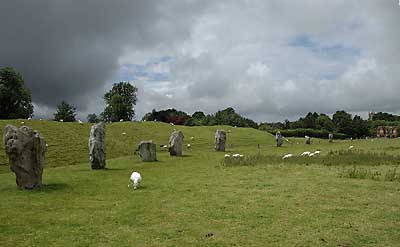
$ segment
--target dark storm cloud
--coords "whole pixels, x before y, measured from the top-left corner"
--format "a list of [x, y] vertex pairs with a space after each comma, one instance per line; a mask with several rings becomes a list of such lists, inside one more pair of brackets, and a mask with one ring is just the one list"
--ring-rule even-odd
[[188, 31], [177, 22], [179, 18], [170, 18], [175, 11], [187, 12], [185, 2], [181, 1], [176, 4], [170, 1], [55, 1], [21, 1], [16, 1], [3, 1], [0, 5], [0, 28], [1, 32], [0, 45], [0, 66], [10, 65], [23, 75], [26, 85], [31, 89], [34, 102], [38, 104], [53, 107], [62, 100], [66, 100], [78, 107], [79, 110], [85, 110], [88, 103], [94, 95], [98, 96], [105, 83], [113, 79], [118, 69], [118, 59], [125, 50], [131, 48], [138, 50], [172, 42], [178, 37], [187, 35]]

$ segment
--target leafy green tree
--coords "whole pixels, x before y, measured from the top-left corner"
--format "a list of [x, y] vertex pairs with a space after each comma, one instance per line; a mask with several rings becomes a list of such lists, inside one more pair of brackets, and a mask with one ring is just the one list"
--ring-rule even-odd
[[309, 128], [314, 129], [316, 126], [316, 119], [317, 119], [319, 115], [315, 112], [313, 113], [309, 112], [304, 119], [304, 128]]
[[101, 118], [105, 121], [110, 121], [114, 122], [122, 119], [126, 121], [130, 121], [134, 118], [135, 114], [134, 105], [136, 105], [137, 99], [137, 88], [129, 83], [127, 82], [122, 82], [114, 84], [111, 90], [104, 95], [104, 99], [107, 105], [105, 109], [101, 115]]
[[330, 118], [330, 117], [324, 114], [320, 114], [316, 120], [316, 128], [319, 129], [324, 129], [331, 132], [334, 130], [335, 126], [333, 122]]
[[353, 137], [357, 137], [359, 138], [370, 135], [369, 134], [369, 130], [367, 121], [363, 120], [361, 117], [356, 115], [353, 119], [352, 122]]
[[352, 128], [352, 115], [344, 111], [337, 111], [333, 116], [333, 122], [337, 131], [341, 133], [348, 134], [346, 135], [352, 136], [353, 133]]
[[57, 121], [63, 120], [65, 122], [72, 122], [76, 120], [75, 118], [76, 114], [76, 108], [64, 101], [63, 101], [57, 106], [57, 110], [55, 114], [54, 112], [54, 120]]
[[98, 116], [94, 113], [90, 114], [88, 114], [87, 117], [88, 122], [91, 123], [96, 123], [100, 122], [100, 120]]
[[0, 69], [0, 119], [4, 119], [27, 118], [32, 116], [33, 110], [33, 106], [31, 102], [31, 94], [29, 89], [25, 86], [24, 81], [21, 75], [15, 71], [12, 67], [6, 67]]

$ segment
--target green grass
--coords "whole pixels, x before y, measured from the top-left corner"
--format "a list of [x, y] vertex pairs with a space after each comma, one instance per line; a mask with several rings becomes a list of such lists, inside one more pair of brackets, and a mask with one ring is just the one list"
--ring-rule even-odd
[[[399, 140], [364, 140], [328, 142], [324, 140], [314, 140], [313, 145], [305, 145], [302, 138], [291, 138], [294, 144], [278, 148], [274, 146], [274, 137], [270, 134], [252, 129], [224, 127], [192, 127], [176, 126], [185, 134], [185, 143], [192, 143], [192, 151], [184, 149], [184, 157], [170, 157], [166, 151], [157, 150], [158, 163], [143, 163], [133, 153], [139, 140], [152, 139], [159, 145], [166, 144], [173, 127], [167, 124], [147, 122], [135, 123], [124, 122], [107, 125], [107, 170], [90, 170], [87, 143], [90, 124], [33, 121], [28, 124], [42, 132], [49, 146], [43, 180], [44, 187], [35, 191], [23, 191], [16, 188], [14, 174], [8, 171], [3, 150], [0, 157], [2, 172], [0, 176], [0, 246], [400, 246], [400, 209], [400, 185], [398, 181], [383, 178], [398, 166], [400, 145]], [[219, 128], [230, 130], [228, 134], [227, 153], [240, 153], [248, 157], [256, 157], [259, 152], [263, 159], [248, 164], [227, 166], [223, 163], [224, 153], [213, 151], [214, 131]], [[381, 171], [381, 179], [359, 179], [355, 170], [353, 178], [347, 176], [354, 167], [371, 171]], [[131, 170], [139, 170], [143, 177], [141, 187], [135, 191], [127, 187]], [[313, 151], [322, 150], [322, 156], [309, 159], [297, 157], [286, 160], [281, 159], [283, 154], [292, 153], [297, 156], [304, 151]], [[0, 121], [1, 132], [7, 121]], [[349, 145], [355, 146], [352, 152], [347, 151]], [[191, 136], [195, 137], [194, 141], [189, 141]]]

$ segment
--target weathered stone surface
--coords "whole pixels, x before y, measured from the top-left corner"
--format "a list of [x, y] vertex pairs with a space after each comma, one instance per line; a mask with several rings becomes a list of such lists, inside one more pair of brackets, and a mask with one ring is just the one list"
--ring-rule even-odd
[[46, 148], [46, 144], [43, 137], [41, 135], [37, 130], [33, 130], [29, 127], [25, 126], [18, 128], [12, 125], [6, 125], [4, 131], [3, 138], [3, 142], [7, 156], [8, 156], [10, 168], [16, 175], [16, 183], [19, 188], [30, 189], [39, 188], [42, 184], [42, 176], [45, 156]]
[[139, 154], [143, 162], [144, 161], [149, 162], [156, 161], [156, 144], [151, 140], [149, 141], [141, 141], [138, 146], [138, 148]]
[[218, 151], [225, 151], [226, 137], [226, 132], [222, 130], [217, 130], [215, 134], [215, 150]]
[[305, 136], [305, 143], [307, 144], [311, 144], [311, 137], [307, 136]]
[[333, 134], [331, 133], [330, 132], [328, 136], [329, 142], [333, 142]]
[[106, 165], [106, 156], [105, 135], [105, 124], [103, 123], [99, 123], [92, 126], [91, 129], [89, 140], [89, 155], [91, 163], [91, 168], [94, 169], [104, 169]]
[[182, 156], [182, 147], [184, 136], [182, 132], [181, 131], [177, 131], [175, 130], [171, 135], [169, 141], [169, 151], [171, 156]]
[[283, 143], [283, 138], [280, 132], [278, 132], [280, 131], [276, 132], [276, 143], [277, 147], [281, 147]]

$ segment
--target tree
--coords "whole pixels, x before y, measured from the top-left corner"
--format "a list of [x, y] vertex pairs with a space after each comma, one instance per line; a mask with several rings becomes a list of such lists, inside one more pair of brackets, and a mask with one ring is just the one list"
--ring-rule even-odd
[[337, 131], [351, 136], [353, 131], [352, 130], [352, 115], [344, 111], [337, 111], [333, 116], [333, 122]]
[[90, 114], [88, 114], [87, 117], [88, 122], [91, 123], [96, 123], [100, 122], [100, 120], [98, 116], [94, 113]]
[[25, 86], [24, 81], [21, 75], [15, 71], [12, 67], [6, 67], [0, 69], [0, 119], [4, 119], [27, 118], [32, 116], [33, 110], [33, 106], [31, 102], [31, 94], [29, 89]]
[[355, 115], [352, 121], [352, 123], [353, 137], [357, 137], [359, 138], [370, 135], [369, 134], [368, 123], [359, 116]]
[[319, 129], [324, 129], [331, 132], [334, 130], [335, 126], [332, 120], [328, 116], [324, 114], [320, 114], [316, 120], [316, 128]]
[[54, 112], [54, 120], [57, 121], [63, 120], [65, 122], [72, 122], [76, 120], [75, 118], [76, 114], [76, 108], [64, 101], [63, 101], [57, 106], [57, 110], [55, 114]]
[[130, 121], [134, 118], [135, 114], [134, 105], [136, 105], [137, 99], [137, 88], [129, 83], [127, 82], [122, 82], [114, 84], [111, 90], [104, 95], [104, 99], [107, 105], [104, 111], [101, 116], [104, 121], [109, 121], [113, 122], [118, 121], [122, 119], [126, 121]]

